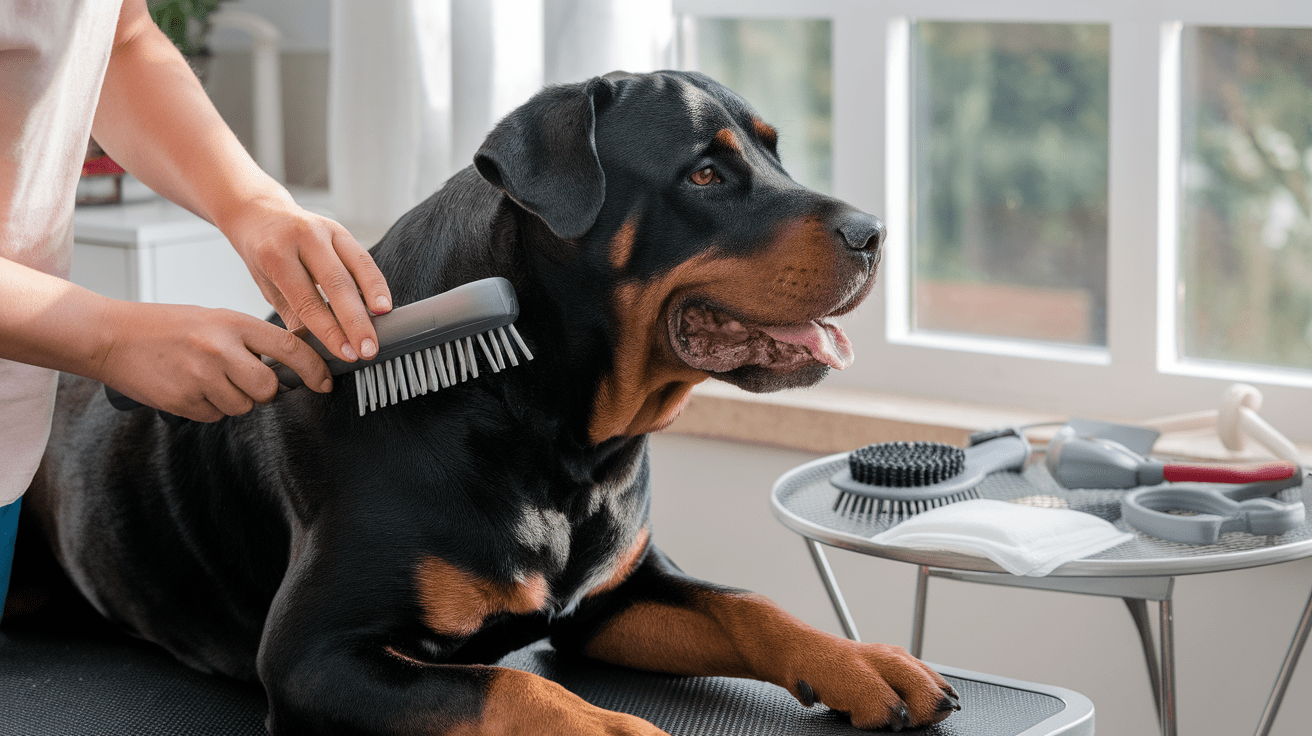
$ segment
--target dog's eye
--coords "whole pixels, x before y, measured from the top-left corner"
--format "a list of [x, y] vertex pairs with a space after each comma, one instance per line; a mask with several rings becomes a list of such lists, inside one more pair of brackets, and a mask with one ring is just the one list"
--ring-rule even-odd
[[699, 186], [705, 186], [714, 183], [721, 183], [722, 179], [713, 167], [708, 166], [695, 172], [690, 176], [690, 180], [695, 184]]

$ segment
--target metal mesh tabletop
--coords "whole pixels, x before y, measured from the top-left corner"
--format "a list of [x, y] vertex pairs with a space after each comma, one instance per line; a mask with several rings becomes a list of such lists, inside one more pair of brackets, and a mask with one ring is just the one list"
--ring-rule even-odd
[[[196, 734], [234, 736], [264, 735], [264, 694], [257, 688], [195, 673], [152, 646], [126, 640], [65, 639], [25, 633], [0, 633], [0, 733], [23, 736]], [[508, 655], [499, 664], [540, 674], [556, 681], [596, 705], [644, 717], [675, 736], [714, 734], [800, 736], [841, 736], [863, 734], [842, 717], [820, 706], [805, 709], [782, 688], [756, 681], [715, 677], [674, 677], [564, 659], [543, 642]], [[963, 709], [942, 723], [914, 733], [929, 736], [1084, 736], [1093, 733], [1093, 706], [1085, 697], [1071, 691], [940, 667], [961, 695]]]
[[[1312, 555], [1312, 518], [1283, 535], [1257, 536], [1241, 532], [1224, 532], [1218, 544], [1192, 545], [1159, 539], [1138, 531], [1120, 518], [1120, 502], [1125, 490], [1068, 490], [1055, 483], [1043, 463], [1032, 460], [1022, 473], [1001, 472], [987, 476], [978, 488], [980, 497], [1035, 505], [1067, 508], [1090, 513], [1112, 522], [1118, 529], [1135, 534], [1135, 539], [1092, 556], [1064, 564], [1050, 574], [1056, 576], [1142, 576], [1175, 575], [1221, 571], [1284, 562]], [[990, 560], [947, 552], [918, 550], [873, 544], [869, 538], [895, 525], [901, 518], [835, 509], [840, 492], [828, 479], [847, 464], [847, 453], [817, 459], [788, 472], [775, 483], [771, 499], [776, 518], [795, 532], [828, 545], [920, 565], [987, 572], [1006, 572]], [[1312, 508], [1312, 481], [1305, 479], [1304, 486], [1283, 491], [1276, 497], [1282, 500], [1301, 499]]]

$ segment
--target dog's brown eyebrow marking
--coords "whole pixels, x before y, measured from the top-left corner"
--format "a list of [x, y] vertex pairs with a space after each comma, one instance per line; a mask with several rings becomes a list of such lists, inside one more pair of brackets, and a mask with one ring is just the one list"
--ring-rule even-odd
[[506, 584], [485, 580], [437, 557], [427, 557], [420, 562], [416, 571], [416, 582], [424, 622], [436, 633], [456, 637], [467, 637], [477, 632], [488, 617], [500, 613], [526, 614], [542, 610], [546, 607], [549, 596], [548, 584], [541, 574], [529, 576], [521, 582]]
[[629, 217], [621, 226], [612, 238], [610, 245], [610, 260], [613, 267], [618, 271], [623, 271], [630, 261], [636, 233], [636, 217]]
[[759, 118], [752, 118], [752, 124], [754, 133], [772, 150], [776, 147], [778, 136], [777, 130], [772, 126], [766, 123]]
[[742, 155], [742, 149], [736, 136], [732, 130], [728, 128], [724, 128], [717, 132], [714, 138], [714, 143], [739, 155]]

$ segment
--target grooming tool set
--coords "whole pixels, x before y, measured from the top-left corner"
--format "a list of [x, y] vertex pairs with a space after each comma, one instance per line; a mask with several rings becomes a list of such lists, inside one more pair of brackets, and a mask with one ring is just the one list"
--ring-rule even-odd
[[[1305, 480], [1302, 466], [1291, 460], [1246, 464], [1211, 464], [1166, 462], [1145, 458], [1161, 432], [1151, 428], [1074, 419], [1060, 429], [1046, 447], [1045, 465], [1055, 482], [1068, 489], [1127, 489], [1120, 502], [1121, 518], [1137, 530], [1162, 539], [1191, 544], [1216, 544], [1223, 532], [1238, 531], [1256, 535], [1279, 535], [1295, 529], [1306, 519], [1303, 501], [1281, 497], [1281, 491], [1298, 488]], [[963, 449], [935, 442], [887, 442], [866, 446], [848, 453], [848, 465], [829, 479], [839, 493], [832, 510], [845, 516], [897, 522], [915, 514], [966, 499], [981, 498], [978, 486], [989, 473], [1023, 470], [1031, 448], [1018, 430], [1005, 429], [972, 434], [971, 445]]]
[[1191, 544], [1215, 544], [1223, 531], [1241, 531], [1258, 535], [1276, 535], [1288, 532], [1303, 523], [1306, 511], [1301, 500], [1281, 501], [1274, 497], [1282, 491], [1303, 484], [1303, 470], [1297, 463], [1285, 460], [1245, 465], [1166, 463], [1147, 459], [1117, 441], [1103, 437], [1081, 436], [1069, 425], [1061, 429], [1049, 443], [1045, 462], [1054, 479], [1064, 487], [1134, 489], [1121, 498], [1121, 516], [1128, 524], [1154, 537]]
[[[513, 324], [520, 312], [513, 287], [505, 278], [495, 277], [476, 281], [396, 309], [371, 319], [378, 337], [379, 351], [375, 358], [348, 363], [337, 358], [308, 331], [301, 337], [323, 358], [333, 376], [354, 373], [359, 415], [480, 376], [480, 355], [493, 374], [521, 363], [516, 351], [529, 361], [534, 357]], [[275, 361], [268, 361], [282, 385], [290, 389], [305, 385], [293, 370]], [[144, 406], [106, 386], [111, 405], [124, 410]]]

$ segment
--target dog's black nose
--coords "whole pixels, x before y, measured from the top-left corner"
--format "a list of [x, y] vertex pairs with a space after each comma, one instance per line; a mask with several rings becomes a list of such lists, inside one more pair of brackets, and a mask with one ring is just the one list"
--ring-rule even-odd
[[849, 249], [860, 251], [868, 250], [873, 252], [878, 249], [884, 240], [885, 228], [881, 220], [875, 216], [860, 212], [855, 212], [847, 214], [837, 229]]

